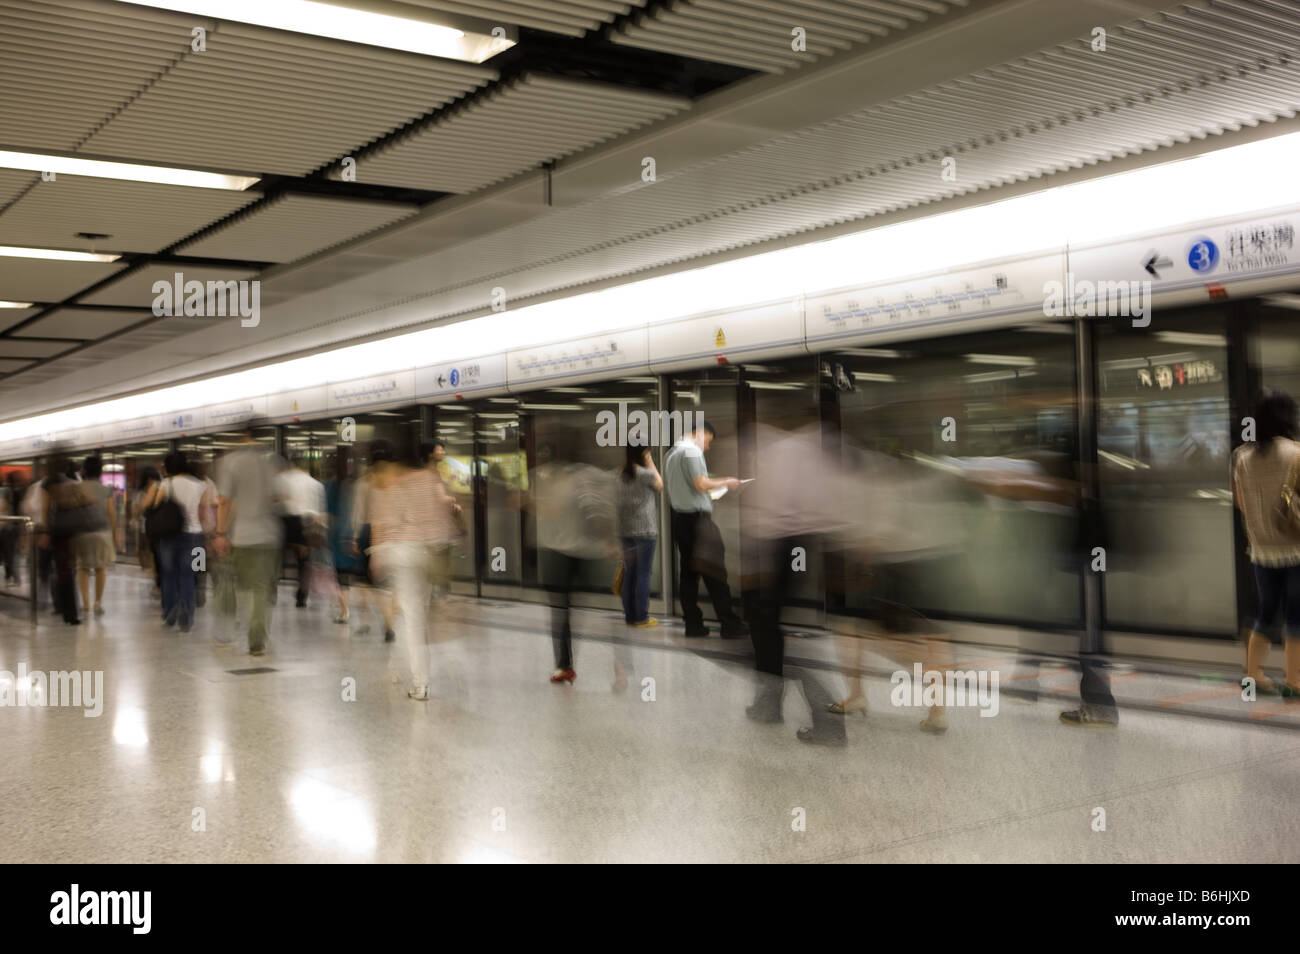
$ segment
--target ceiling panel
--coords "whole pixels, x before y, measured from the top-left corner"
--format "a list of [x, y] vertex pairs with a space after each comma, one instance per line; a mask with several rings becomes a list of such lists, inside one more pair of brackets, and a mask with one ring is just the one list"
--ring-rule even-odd
[[5, 373], [16, 371], [25, 367], [31, 362], [18, 359], [10, 359], [0, 357], [0, 372]]
[[83, 299], [80, 303], [96, 305], [109, 305], [151, 308], [157, 296], [153, 289], [154, 283], [160, 281], [174, 283], [176, 273], [181, 273], [183, 283], [191, 280], [206, 283], [210, 281], [237, 281], [251, 278], [256, 272], [245, 270], [223, 269], [182, 265], [149, 265], [133, 271]]
[[18, 323], [39, 312], [40, 308], [16, 309], [12, 309], [4, 308], [0, 310], [0, 332], [2, 332]]
[[[129, 252], [156, 252], [257, 199], [255, 194], [63, 175], [52, 182], [37, 181], [33, 189], [0, 213], [0, 244]], [[76, 237], [78, 232], [106, 234], [109, 238], [90, 240]]]
[[0, 144], [64, 151], [81, 147], [87, 137], [145, 88], [190, 48], [190, 29], [202, 20], [123, 3], [80, 3], [57, 0], [0, 0], [0, 121]]
[[[611, 37], [615, 43], [703, 59], [773, 73], [795, 68], [854, 45], [880, 38], [969, 4], [967, 0], [890, 0], [886, 2], [836, 2], [825, 0], [675, 0], [631, 17]], [[803, 49], [795, 50], [796, 39], [801, 40]], [[795, 30], [804, 31], [796, 38]]]
[[72, 346], [72, 342], [32, 341], [23, 340], [19, 338], [0, 338], [0, 358], [46, 358], [65, 350]]
[[[188, 52], [84, 144], [84, 151], [165, 163], [188, 164], [235, 171], [304, 175], [496, 78], [496, 71], [478, 66], [222, 21], [209, 32], [206, 52]], [[178, 135], [178, 117], [185, 117], [182, 135]]]
[[177, 249], [184, 255], [259, 261], [288, 262], [313, 254], [413, 214], [416, 208], [392, 203], [377, 203], [309, 196], [288, 195], [261, 204], [198, 240]]
[[123, 267], [116, 263], [94, 263], [68, 262], [23, 258], [0, 257], [0, 300], [44, 302], [57, 302], [112, 275]]
[[58, 309], [17, 332], [14, 337], [26, 336], [77, 339], [91, 339], [103, 336], [152, 317], [148, 311], [120, 311], [97, 309], [81, 309], [73, 307]]
[[644, 6], [646, 0], [631, 0], [627, 3], [616, 0], [405, 0], [411, 4], [450, 13], [476, 17], [506, 25], [514, 25], [576, 36], [592, 30], [631, 10]]
[[418, 132], [411, 133], [358, 162], [357, 175], [363, 181], [459, 193], [469, 192], [616, 137], [690, 107], [690, 101], [685, 98], [632, 90], [596, 83], [534, 75], [519, 78]]

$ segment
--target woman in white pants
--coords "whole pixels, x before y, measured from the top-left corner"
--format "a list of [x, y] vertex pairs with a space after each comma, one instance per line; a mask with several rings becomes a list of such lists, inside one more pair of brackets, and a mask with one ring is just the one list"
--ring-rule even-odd
[[391, 444], [385, 441], [374, 441], [369, 450], [373, 469], [369, 505], [372, 544], [368, 552], [376, 575], [392, 595], [398, 616], [397, 631], [406, 648], [413, 682], [407, 694], [420, 702], [428, 699], [429, 665], [426, 638], [426, 609], [432, 589], [431, 572], [434, 547], [448, 538], [453, 501], [431, 471], [396, 460]]

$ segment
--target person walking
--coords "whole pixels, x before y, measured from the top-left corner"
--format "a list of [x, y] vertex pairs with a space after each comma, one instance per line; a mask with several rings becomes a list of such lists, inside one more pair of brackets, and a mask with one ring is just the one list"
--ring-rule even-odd
[[657, 627], [658, 620], [648, 615], [651, 576], [658, 535], [658, 515], [657, 498], [664, 485], [648, 447], [629, 444], [626, 449], [626, 460], [616, 479], [616, 499], [619, 536], [622, 544], [623, 574], [621, 594], [626, 624], [638, 628]]
[[741, 638], [749, 635], [749, 628], [734, 610], [725, 567], [725, 549], [721, 534], [712, 518], [713, 504], [712, 491], [723, 489], [733, 491], [740, 487], [740, 481], [734, 477], [710, 478], [704, 457], [715, 438], [715, 429], [704, 420], [696, 430], [678, 442], [665, 460], [664, 481], [672, 510], [672, 527], [679, 565], [679, 592], [686, 637], [704, 637], [709, 634], [698, 603], [699, 580], [702, 575], [721, 628], [721, 638]]
[[[94, 616], [103, 616], [102, 600], [106, 585], [107, 570], [116, 560], [115, 542], [117, 522], [112, 489], [101, 482], [103, 467], [101, 458], [91, 454], [83, 463], [83, 491], [93, 505], [93, 512], [87, 530], [77, 535], [75, 543], [78, 580], [82, 606], [91, 609]], [[90, 594], [90, 578], [93, 571], [95, 581], [94, 598], [92, 606]]]
[[282, 525], [276, 513], [274, 502], [276, 476], [280, 469], [277, 455], [255, 441], [255, 423], [245, 423], [241, 445], [220, 459], [216, 481], [220, 497], [214, 548], [220, 556], [230, 555], [234, 566], [236, 589], [250, 595], [251, 613], [248, 626], [248, 641], [250, 655], [265, 655], [269, 632], [272, 593], [277, 584], [277, 574], [282, 543]]
[[[1300, 475], [1300, 416], [1295, 399], [1282, 391], [1265, 395], [1255, 410], [1256, 440], [1237, 447], [1232, 457], [1232, 486], [1235, 503], [1242, 513], [1258, 595], [1258, 614], [1247, 640], [1245, 678], [1253, 679], [1257, 693], [1300, 697], [1300, 523], [1292, 515], [1300, 513], [1300, 499], [1295, 499]], [[1272, 640], [1280, 633], [1285, 636], [1284, 678], [1280, 684], [1263, 675]]]
[[313, 547], [320, 545], [327, 504], [323, 485], [306, 471], [306, 457], [298, 456], [282, 471], [277, 480], [277, 497], [282, 508], [285, 531], [285, 542], [296, 558], [297, 576], [296, 607], [301, 608], [306, 606], [308, 591], [307, 584], [310, 553]]
[[165, 626], [177, 626], [183, 634], [192, 631], [196, 609], [194, 551], [203, 545], [201, 513], [207, 491], [206, 483], [193, 474], [185, 453], [173, 450], [164, 460], [165, 479], [154, 485], [145, 501], [146, 508], [156, 507], [170, 499], [179, 510], [179, 525], [177, 532], [159, 536], [158, 552], [162, 583], [162, 613]]

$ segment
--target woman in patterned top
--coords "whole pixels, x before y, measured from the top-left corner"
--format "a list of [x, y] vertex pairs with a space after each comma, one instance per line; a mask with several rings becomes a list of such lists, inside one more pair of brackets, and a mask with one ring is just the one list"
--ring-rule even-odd
[[[1300, 445], [1296, 441], [1299, 414], [1295, 400], [1282, 391], [1265, 396], [1255, 411], [1256, 440], [1241, 445], [1233, 452], [1232, 483], [1235, 502], [1242, 512], [1259, 598], [1259, 612], [1247, 642], [1246, 676], [1254, 681], [1258, 692], [1268, 694], [1279, 692], [1286, 697], [1300, 696], [1300, 530], [1279, 518], [1279, 505], [1284, 493], [1294, 489], [1300, 465]], [[1285, 632], [1285, 680], [1280, 687], [1262, 675], [1272, 639], [1277, 633], [1281, 622]]]

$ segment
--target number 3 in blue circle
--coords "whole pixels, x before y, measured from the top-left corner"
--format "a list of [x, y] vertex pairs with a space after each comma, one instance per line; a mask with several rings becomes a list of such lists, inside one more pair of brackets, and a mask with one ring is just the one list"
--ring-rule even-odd
[[1188, 264], [1195, 272], [1204, 273], [1212, 271], [1217, 265], [1219, 260], [1219, 251], [1216, 244], [1208, 238], [1201, 237], [1194, 241], [1188, 251]]
[[457, 386], [459, 383], [460, 377], [458, 369], [452, 369], [450, 373], [450, 382], [453, 387]]

